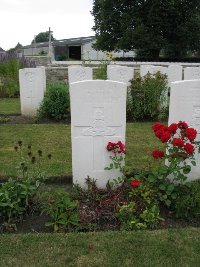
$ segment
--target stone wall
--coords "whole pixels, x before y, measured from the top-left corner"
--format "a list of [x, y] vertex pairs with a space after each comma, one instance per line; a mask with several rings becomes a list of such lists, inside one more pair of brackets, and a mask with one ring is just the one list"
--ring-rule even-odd
[[33, 61], [35, 61], [37, 67], [38, 66], [46, 66], [50, 64], [51, 64], [51, 58], [46, 56], [25, 56], [25, 58], [27, 58]]
[[68, 80], [68, 68], [66, 67], [46, 67], [46, 76], [47, 84], [54, 83], [58, 81], [65, 81], [67, 84]]

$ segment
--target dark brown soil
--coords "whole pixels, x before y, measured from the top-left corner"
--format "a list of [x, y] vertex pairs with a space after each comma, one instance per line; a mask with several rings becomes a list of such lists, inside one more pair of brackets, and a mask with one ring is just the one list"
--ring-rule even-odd
[[0, 117], [3, 121], [4, 119], [4, 123], [9, 124], [31, 124], [35, 123], [35, 119], [30, 117], [24, 116], [19, 115], [21, 114], [15, 114], [11, 115], [0, 115]]
[[57, 120], [44, 119], [40, 121], [37, 121], [36, 118], [33, 117], [23, 116], [19, 114], [14, 114], [10, 115], [0, 114], [0, 123], [13, 124], [31, 124], [40, 123], [45, 124], [58, 123], [56, 124], [70, 123], [70, 122], [66, 120], [62, 120], [56, 121]]

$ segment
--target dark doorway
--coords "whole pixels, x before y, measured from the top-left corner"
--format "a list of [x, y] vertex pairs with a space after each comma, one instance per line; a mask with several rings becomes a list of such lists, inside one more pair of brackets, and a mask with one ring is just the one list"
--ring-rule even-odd
[[68, 47], [66, 46], [56, 46], [54, 50], [55, 55], [55, 59], [56, 61], [60, 61], [67, 60], [68, 58]]
[[74, 59], [81, 60], [81, 46], [69, 46], [69, 59]]

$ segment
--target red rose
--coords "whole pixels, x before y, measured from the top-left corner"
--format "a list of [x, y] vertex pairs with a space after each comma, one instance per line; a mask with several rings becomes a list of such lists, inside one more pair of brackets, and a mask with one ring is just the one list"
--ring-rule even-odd
[[164, 132], [163, 129], [161, 129], [155, 132], [155, 136], [159, 138], [160, 139]]
[[178, 138], [174, 138], [172, 142], [172, 143], [174, 146], [183, 147], [184, 145], [184, 141], [182, 139]]
[[164, 125], [160, 122], [156, 122], [152, 127], [153, 131], [156, 132], [164, 127]]
[[187, 123], [183, 121], [179, 121], [178, 126], [179, 129], [184, 129], [188, 128], [188, 124]]
[[117, 141], [119, 142], [115, 145], [118, 145], [119, 149], [118, 153], [122, 153], [125, 154], [126, 153], [125, 150], [125, 146], [121, 141]]
[[163, 143], [167, 142], [170, 138], [171, 137], [170, 132], [166, 131], [163, 131], [162, 135], [161, 135], [160, 139], [162, 142]]
[[186, 143], [184, 146], [184, 150], [188, 153], [186, 154], [192, 155], [193, 154], [195, 149], [193, 145], [189, 143]]
[[108, 141], [107, 149], [108, 151], [112, 151], [114, 148], [115, 147], [115, 143], [109, 142]]
[[121, 153], [125, 154], [125, 145], [120, 141], [116, 142], [118, 143], [108, 142], [107, 149], [107, 150], [112, 152], [115, 153]]
[[165, 155], [163, 151], [158, 150], [154, 150], [152, 153], [152, 156], [155, 158], [153, 159], [163, 158]]
[[194, 141], [194, 139], [195, 139], [197, 135], [197, 131], [193, 128], [187, 128], [186, 131], [186, 136], [190, 141]]
[[132, 180], [130, 183], [131, 187], [135, 188], [139, 186], [142, 182], [138, 180]]
[[168, 125], [168, 129], [170, 133], [175, 134], [177, 130], [178, 126], [176, 123], [172, 123], [169, 127]]

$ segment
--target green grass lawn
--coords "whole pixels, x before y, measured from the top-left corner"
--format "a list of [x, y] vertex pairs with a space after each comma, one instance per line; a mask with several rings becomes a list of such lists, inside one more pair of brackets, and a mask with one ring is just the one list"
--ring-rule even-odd
[[[137, 267], [182, 267], [187, 266], [196, 267], [200, 267], [200, 228], [169, 229], [151, 231], [113, 232], [101, 232], [57, 234], [43, 234], [39, 233], [23, 234], [4, 234], [0, 235], [0, 266], [5, 267], [13, 266], [20, 267], [37, 267], [56, 266], [61, 267], [70, 266], [74, 267], [78, 266], [95, 267], [101, 266], [110, 267], [132, 266]], [[70, 125], [58, 124], [0, 124], [0, 176], [8, 175], [13, 176], [17, 176], [16, 166], [21, 161], [18, 152], [14, 151], [14, 147], [20, 139], [26, 144], [25, 148], [27, 154], [27, 145], [32, 144], [35, 156], [38, 149], [42, 149], [44, 156], [41, 163], [43, 167], [47, 172], [49, 176], [56, 175], [71, 175], [71, 148]], [[126, 146], [127, 144], [126, 165], [132, 168], [145, 168], [148, 163], [148, 159], [150, 154], [153, 149], [162, 147], [159, 141], [154, 135], [151, 129], [153, 123], [128, 123], [127, 127]], [[52, 153], [52, 158], [50, 162], [45, 155]], [[85, 152], [87, 155], [87, 147]]]
[[[26, 144], [25, 154], [27, 158], [28, 149], [26, 148], [28, 144], [32, 144], [37, 159], [37, 150], [41, 149], [44, 155], [42, 165], [47, 172], [48, 176], [63, 175], [71, 175], [72, 171], [71, 162], [71, 140], [70, 125], [58, 124], [11, 124], [0, 124], [0, 175], [17, 176], [16, 170], [16, 166], [21, 160], [19, 153], [14, 151], [14, 147], [18, 140], [22, 140], [24, 144]], [[152, 123], [127, 123], [127, 129], [126, 144], [127, 148], [126, 165], [131, 168], [143, 168], [147, 165], [148, 161], [147, 159], [152, 150], [161, 146], [162, 146], [157, 138], [153, 134], [151, 129]], [[50, 163], [46, 156], [49, 152], [53, 155]], [[87, 155], [87, 147], [85, 152]]]
[[0, 97], [0, 114], [4, 114], [8, 115], [13, 114], [19, 114], [21, 113], [20, 106], [20, 99], [18, 98], [3, 98], [1, 99]]
[[107, 267], [166, 267], [200, 267], [200, 229], [196, 228], [189, 228], [187, 229], [179, 229], [133, 232], [110, 232], [88, 233], [52, 234], [28, 234], [18, 235], [12, 234], [0, 236], [0, 255], [2, 267], [39, 267], [54, 266], [63, 267], [67, 266], [96, 267], [102, 266]]

